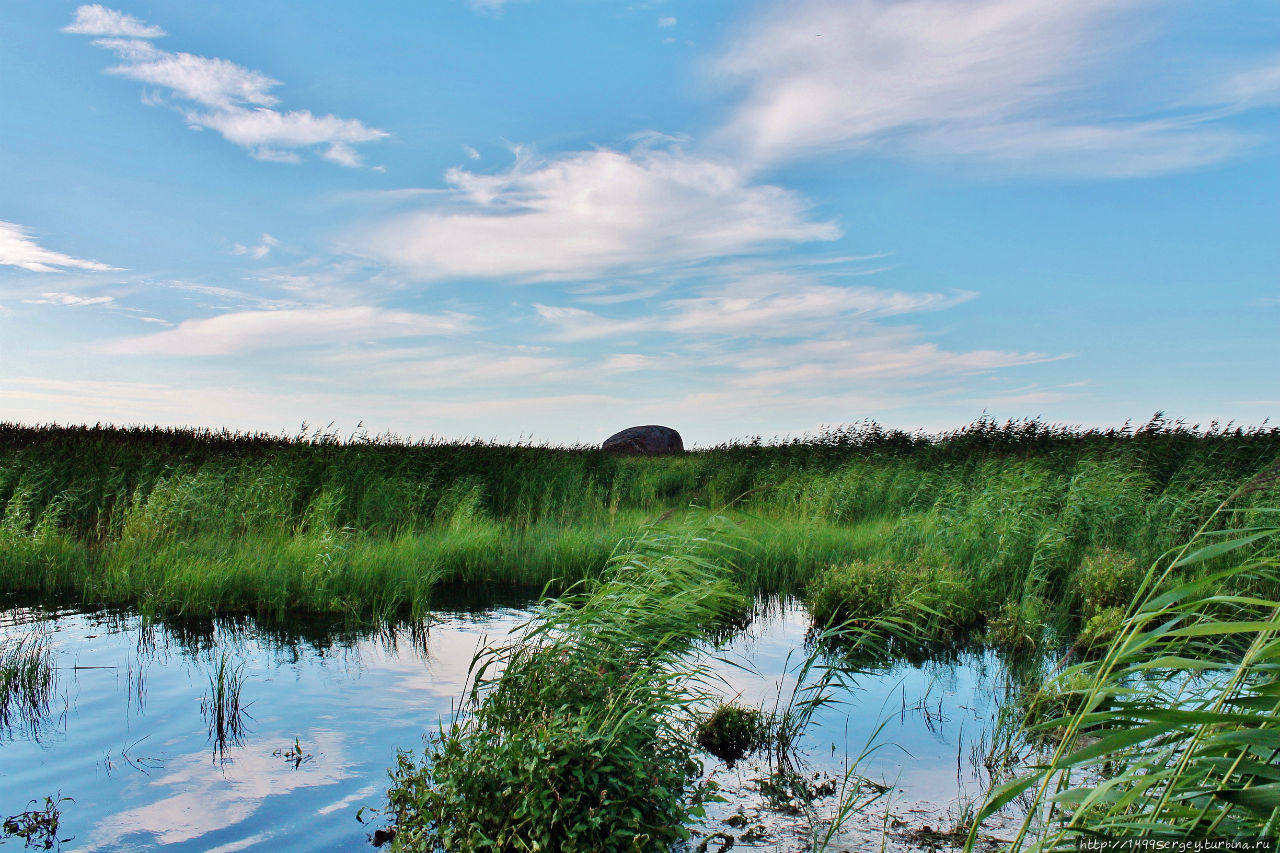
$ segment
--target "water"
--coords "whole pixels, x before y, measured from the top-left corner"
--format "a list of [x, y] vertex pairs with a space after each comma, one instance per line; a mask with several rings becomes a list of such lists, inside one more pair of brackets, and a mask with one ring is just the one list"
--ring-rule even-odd
[[[0, 634], [49, 631], [57, 670], [56, 694], [49, 711], [34, 728], [17, 727], [0, 737], [0, 817], [42, 806], [46, 796], [73, 798], [61, 805], [63, 850], [231, 851], [261, 847], [277, 850], [369, 850], [368, 846], [397, 749], [415, 749], [464, 693], [469, 663], [480, 642], [499, 640], [528, 616], [527, 601], [478, 609], [446, 608], [432, 615], [428, 631], [402, 629], [343, 635], [312, 626], [307, 633], [270, 632], [227, 620], [192, 628], [149, 626], [135, 615], [12, 609], [0, 615]], [[803, 749], [811, 771], [841, 776], [878, 728], [880, 747], [857, 770], [892, 790], [840, 840], [850, 845], [882, 832], [884, 804], [904, 825], [896, 836], [929, 822], [939, 827], [985, 789], [975, 750], [990, 737], [1004, 671], [989, 657], [969, 656], [947, 664], [895, 667], [860, 677], [854, 690], [835, 693], [842, 704], [821, 710]], [[717, 690], [727, 698], [768, 707], [789, 694], [808, 621], [798, 606], [774, 606], [718, 654], [735, 662], [714, 664]], [[705, 831], [726, 830], [738, 837], [758, 825], [758, 849], [802, 850], [806, 819], [772, 811], [757, 788], [768, 767], [747, 760], [731, 770], [708, 756], [705, 772], [724, 788], [729, 802], [717, 806]], [[245, 733], [240, 741], [218, 747], [202, 707], [223, 654], [232, 666], [242, 666]]]

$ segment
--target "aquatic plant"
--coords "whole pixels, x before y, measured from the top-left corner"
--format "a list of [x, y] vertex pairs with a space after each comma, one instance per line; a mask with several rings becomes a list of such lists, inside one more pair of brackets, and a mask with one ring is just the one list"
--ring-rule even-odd
[[[58, 838], [58, 832], [61, 820], [61, 808], [63, 803], [74, 802], [73, 798], [61, 796], [60, 792], [44, 798], [44, 808], [35, 808], [6, 817], [0, 824], [0, 829], [6, 837], [23, 838], [26, 847], [37, 845], [50, 850], [71, 838]], [[38, 806], [40, 801], [32, 798], [27, 805]]]
[[[1153, 566], [1140, 583], [1121, 628], [1101, 658], [1066, 668], [1054, 683], [1063, 710], [1047, 719], [1029, 720], [1029, 731], [1059, 731], [1060, 742], [1050, 757], [1025, 776], [997, 787], [978, 815], [979, 822], [1018, 796], [1029, 806], [1028, 816], [1010, 849], [1039, 851], [1077, 849], [1080, 839], [1096, 835], [1275, 840], [1280, 826], [1280, 699], [1275, 664], [1280, 655], [1280, 596], [1246, 590], [1276, 590], [1280, 533], [1275, 510], [1229, 513], [1251, 523], [1210, 533], [1207, 527], [1174, 555]], [[1206, 569], [1234, 557], [1226, 568]]]
[[700, 668], [690, 648], [707, 626], [744, 606], [743, 594], [730, 580], [725, 561], [706, 558], [707, 530], [689, 527], [671, 533], [652, 528], [615, 557], [600, 579], [557, 599], [546, 599], [512, 641], [481, 650], [473, 662], [474, 683], [463, 712], [431, 736], [422, 759], [401, 753], [388, 798], [397, 825], [396, 849], [611, 851], [659, 851], [688, 836], [687, 822], [701, 813], [701, 792], [689, 786], [696, 768], [691, 741]]
[[740, 759], [767, 746], [770, 741], [771, 728], [769, 718], [762, 710], [731, 703], [722, 703], [696, 724], [695, 738], [698, 745], [731, 767]]
[[201, 700], [201, 712], [205, 719], [216, 757], [223, 755], [228, 747], [240, 744], [246, 732], [247, 711], [242, 702], [242, 691], [245, 679], [244, 664], [232, 665], [228, 654], [224, 652], [218, 657], [218, 665], [209, 676], [209, 691]]
[[833, 566], [817, 576], [805, 590], [805, 599], [816, 626], [843, 626], [847, 629], [876, 624], [886, 626], [898, 619], [910, 621], [911, 631], [896, 631], [895, 651], [905, 651], [903, 643], [918, 646], [949, 642], [974, 625], [979, 616], [971, 595], [960, 574], [947, 563], [923, 557], [908, 564], [886, 559], [851, 562], [841, 566]]
[[0, 728], [10, 728], [16, 721], [31, 727], [48, 712], [56, 684], [56, 672], [53, 665], [51, 648], [47, 634], [37, 630], [0, 639]]

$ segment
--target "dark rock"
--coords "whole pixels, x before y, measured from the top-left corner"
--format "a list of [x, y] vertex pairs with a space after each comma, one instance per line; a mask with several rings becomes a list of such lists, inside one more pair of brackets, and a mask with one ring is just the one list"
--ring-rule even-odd
[[678, 453], [684, 453], [684, 448], [681, 436], [677, 431], [668, 427], [656, 425], [645, 425], [627, 428], [607, 438], [602, 444], [602, 450], [629, 454], [652, 455]]

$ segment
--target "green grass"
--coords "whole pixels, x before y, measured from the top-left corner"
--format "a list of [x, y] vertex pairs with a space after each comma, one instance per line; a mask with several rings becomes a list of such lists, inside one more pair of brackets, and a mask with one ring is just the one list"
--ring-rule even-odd
[[704, 556], [711, 545], [704, 530], [686, 527], [670, 534], [651, 529], [612, 560], [602, 577], [564, 596], [544, 600], [514, 639], [481, 652], [473, 662], [474, 685], [461, 713], [430, 738], [422, 758], [402, 753], [388, 797], [396, 824], [395, 847], [402, 850], [490, 850], [496, 853], [536, 850], [588, 853], [616, 851], [664, 851], [688, 836], [687, 822], [701, 813], [692, 740], [702, 665], [690, 653], [692, 643], [710, 627], [748, 609], [748, 598], [732, 580], [725, 561]]
[[[0, 590], [72, 597], [91, 604], [119, 604], [160, 615], [244, 613], [270, 619], [309, 613], [369, 619], [422, 615], [439, 584], [565, 587], [598, 574], [616, 543], [656, 517], [694, 505], [725, 512], [743, 535], [735, 562], [738, 582], [755, 593], [792, 593], [866, 563], [893, 571], [945, 570], [967, 601], [937, 600], [938, 610], [960, 610], [974, 630], [995, 622], [991, 637], [1013, 645], [1039, 642], [1033, 621], [1040, 616], [1062, 637], [1071, 637], [1092, 618], [1089, 601], [1123, 597], [1127, 575], [1117, 567], [1147, 565], [1191, 535], [1213, 507], [1280, 454], [1280, 430], [1197, 429], [1157, 420], [1137, 430], [1080, 430], [1031, 422], [979, 423], [947, 435], [908, 435], [867, 424], [773, 445], [751, 440], [663, 459], [622, 457], [591, 449], [464, 443], [406, 443], [390, 438], [341, 440], [322, 434], [282, 437], [177, 430], [0, 426]], [[1245, 500], [1245, 507], [1275, 501], [1271, 486]], [[1081, 580], [1121, 584], [1081, 595]], [[1096, 561], [1109, 562], [1113, 576], [1091, 576]]]

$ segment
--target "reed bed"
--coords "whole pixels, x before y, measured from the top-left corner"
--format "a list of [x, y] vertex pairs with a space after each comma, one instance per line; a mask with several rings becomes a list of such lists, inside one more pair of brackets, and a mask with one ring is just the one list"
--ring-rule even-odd
[[[745, 535], [735, 560], [738, 581], [755, 593], [790, 593], [854, 566], [939, 566], [969, 596], [965, 616], [974, 631], [994, 622], [1011, 644], [1045, 642], [1035, 627], [1048, 620], [1065, 636], [1085, 628], [1081, 574], [1102, 563], [1147, 565], [1192, 534], [1213, 507], [1280, 454], [1280, 430], [1190, 426], [1157, 419], [1136, 429], [1084, 430], [1035, 422], [980, 423], [940, 436], [889, 431], [868, 423], [791, 441], [748, 440], [668, 458], [620, 457], [589, 448], [430, 441], [308, 433], [290, 437], [185, 430], [0, 426], [0, 590], [72, 596], [88, 603], [129, 605], [157, 614], [247, 613], [274, 619], [308, 612], [375, 618], [424, 613], [439, 584], [567, 587], [599, 573], [615, 543], [652, 519], [692, 505], [723, 509]], [[1269, 494], [1257, 494], [1250, 505], [1265, 505]], [[1109, 639], [1101, 617], [1099, 643]]]
[[[1056, 745], [1031, 771], [996, 788], [978, 814], [966, 847], [972, 850], [981, 821], [1016, 798], [1027, 808], [1027, 818], [1008, 849], [1032, 851], [1078, 850], [1083, 839], [1100, 836], [1251, 841], [1274, 851], [1280, 834], [1280, 613], [1280, 597], [1274, 593], [1280, 568], [1276, 547], [1280, 534], [1280, 510], [1218, 513], [1236, 523], [1224, 530], [1204, 530], [1145, 574], [1124, 613], [1122, 627], [1101, 657], [1065, 668], [1041, 690], [1054, 696], [1057, 712], [1031, 712], [1024, 722], [1027, 735], [1051, 736]], [[1229, 559], [1226, 568], [1201, 573], [1203, 565]]]

